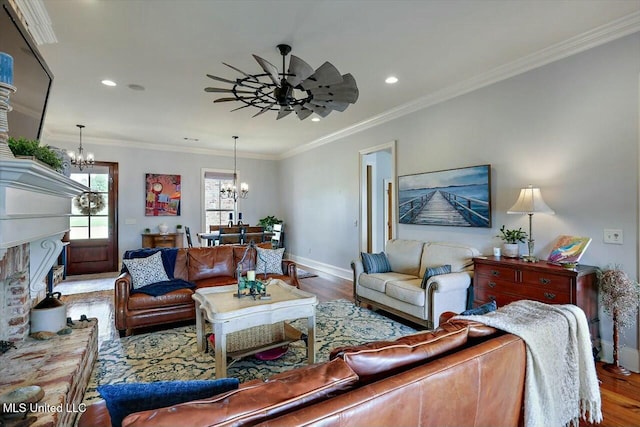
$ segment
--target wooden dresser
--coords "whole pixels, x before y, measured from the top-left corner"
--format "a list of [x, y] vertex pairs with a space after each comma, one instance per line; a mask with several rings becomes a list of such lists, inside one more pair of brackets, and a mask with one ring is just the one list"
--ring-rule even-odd
[[585, 312], [589, 325], [594, 347], [600, 348], [599, 337], [598, 296], [597, 289], [596, 266], [578, 265], [576, 269], [568, 269], [542, 261], [532, 263], [513, 258], [499, 257], [479, 257], [474, 259], [474, 307], [495, 300], [499, 307], [517, 300], [528, 299], [551, 304], [575, 304]]
[[142, 233], [142, 248], [167, 247], [183, 248], [184, 233], [168, 233], [164, 234], [156, 233]]

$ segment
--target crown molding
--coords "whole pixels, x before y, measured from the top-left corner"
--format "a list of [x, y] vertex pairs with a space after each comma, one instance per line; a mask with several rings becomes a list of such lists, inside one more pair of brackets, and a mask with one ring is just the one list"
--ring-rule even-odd
[[[220, 150], [197, 147], [181, 146], [151, 143], [139, 141], [127, 140], [118, 140], [106, 138], [89, 137], [83, 136], [83, 142], [85, 150], [87, 144], [93, 145], [113, 147], [132, 148], [141, 149], [182, 153], [217, 156], [222, 157], [234, 157], [233, 150]], [[77, 135], [65, 134], [59, 134], [48, 132], [44, 135], [43, 142], [49, 145], [54, 146], [61, 142], [66, 146], [75, 141], [77, 142]], [[238, 152], [236, 157], [241, 158], [263, 160], [278, 160], [278, 155], [273, 155], [242, 152]], [[100, 156], [93, 150], [97, 160]]]
[[25, 26], [33, 38], [37, 45], [58, 43], [58, 41], [53, 29], [51, 21], [45, 6], [42, 0], [13, 0], [15, 7], [18, 11]]
[[324, 136], [301, 146], [281, 154], [278, 159], [285, 159], [333, 142], [420, 110], [454, 98], [492, 84], [573, 55], [634, 33], [640, 31], [640, 11], [639, 11], [556, 44], [550, 46], [539, 51], [498, 67], [457, 84], [452, 85], [404, 104], [343, 129]]

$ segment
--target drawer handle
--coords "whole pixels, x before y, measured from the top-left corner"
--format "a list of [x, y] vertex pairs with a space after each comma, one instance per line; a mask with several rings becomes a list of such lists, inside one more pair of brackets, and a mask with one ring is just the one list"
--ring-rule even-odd
[[492, 269], [491, 274], [494, 276], [498, 276], [500, 275], [499, 271], [493, 270]]
[[550, 279], [542, 278], [539, 279], [539, 280], [541, 284], [548, 284], [552, 281]]
[[545, 292], [544, 295], [547, 299], [553, 299], [557, 296], [555, 294], [547, 292]]
[[491, 301], [495, 301], [496, 299], [496, 297], [492, 295], [490, 295], [488, 296]]
[[488, 285], [489, 287], [494, 288], [496, 287], [496, 283], [494, 282], [489, 282]]

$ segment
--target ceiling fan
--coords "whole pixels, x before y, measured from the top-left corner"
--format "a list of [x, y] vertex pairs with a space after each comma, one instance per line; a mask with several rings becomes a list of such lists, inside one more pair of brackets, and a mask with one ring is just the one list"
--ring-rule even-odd
[[357, 101], [359, 93], [354, 77], [350, 74], [341, 75], [337, 68], [327, 61], [315, 71], [310, 65], [296, 56], [291, 55], [287, 72], [285, 73], [285, 58], [291, 51], [291, 46], [280, 43], [277, 47], [282, 57], [282, 72], [278, 71], [277, 67], [256, 55], [252, 55], [265, 72], [260, 74], [250, 74], [223, 62], [228, 67], [240, 73], [242, 77], [232, 80], [207, 74], [210, 79], [234, 85], [231, 89], [226, 88], [206, 87], [205, 92], [233, 94], [233, 96], [216, 99], [213, 103], [239, 101], [245, 104], [230, 111], [251, 107], [261, 109], [253, 117], [260, 115], [271, 110], [278, 111], [277, 120], [295, 111], [299, 119], [303, 120], [314, 112], [324, 118], [334, 110], [343, 111], [350, 105]]

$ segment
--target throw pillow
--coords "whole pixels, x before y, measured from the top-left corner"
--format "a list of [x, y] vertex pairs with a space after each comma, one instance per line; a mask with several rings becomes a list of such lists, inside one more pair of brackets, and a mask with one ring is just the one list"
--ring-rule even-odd
[[493, 311], [497, 310], [497, 305], [494, 299], [491, 301], [475, 308], [464, 311], [459, 315], [483, 315]]
[[391, 266], [385, 252], [381, 252], [376, 254], [366, 253], [361, 253], [361, 256], [365, 273], [371, 274], [372, 273], [382, 273], [391, 272]]
[[164, 281], [168, 281], [169, 279], [165, 271], [160, 252], [157, 252], [152, 255], [145, 258], [124, 259], [123, 262], [129, 271], [132, 278], [132, 284], [134, 289], [140, 288], [149, 284]]
[[113, 427], [120, 427], [124, 418], [131, 413], [170, 406], [189, 401], [207, 398], [218, 394], [237, 389], [240, 381], [235, 378], [224, 378], [216, 380], [172, 381], [166, 381], [147, 383], [124, 383], [98, 386], [98, 391], [105, 401]]
[[259, 247], [256, 247], [257, 255], [256, 270], [256, 274], [271, 273], [283, 275], [284, 274], [282, 270], [282, 261], [285, 248], [273, 249], [267, 249]]
[[438, 275], [451, 273], [451, 265], [448, 264], [436, 267], [427, 268], [421, 284], [422, 289], [426, 289], [427, 283], [430, 278]]

